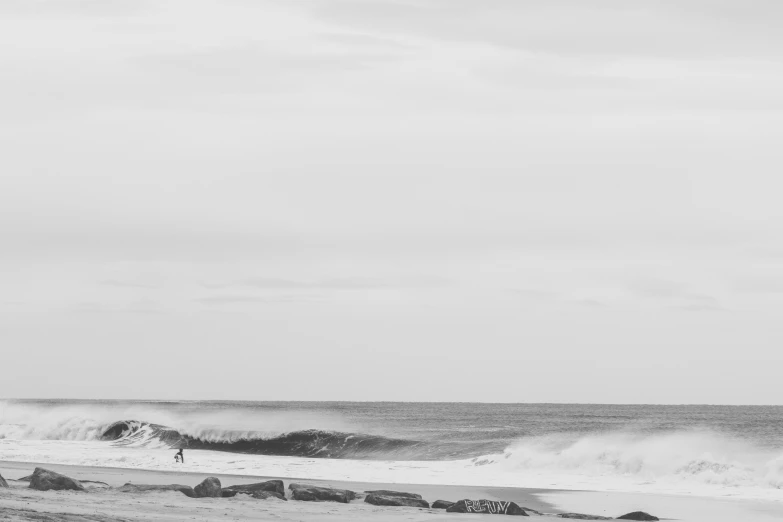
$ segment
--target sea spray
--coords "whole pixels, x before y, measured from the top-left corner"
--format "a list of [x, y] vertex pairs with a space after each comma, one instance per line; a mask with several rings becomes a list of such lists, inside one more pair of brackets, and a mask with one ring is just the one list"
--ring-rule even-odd
[[644, 481], [697, 482], [726, 486], [779, 487], [783, 476], [783, 452], [779, 449], [759, 447], [751, 442], [705, 430], [684, 430], [680, 431], [645, 434], [624, 432], [582, 435], [565, 434], [528, 438], [514, 442], [502, 455], [488, 456], [483, 459], [505, 471], [529, 472], [533, 471], [560, 472], [591, 477], [621, 476]]

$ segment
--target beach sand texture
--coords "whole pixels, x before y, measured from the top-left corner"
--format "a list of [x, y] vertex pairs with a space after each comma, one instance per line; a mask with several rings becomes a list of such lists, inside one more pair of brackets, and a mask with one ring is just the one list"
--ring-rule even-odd
[[[178, 492], [125, 493], [113, 489], [129, 482], [136, 484], [182, 484], [194, 486], [205, 478], [203, 474], [9, 462], [0, 462], [0, 472], [9, 482], [9, 488], [0, 490], [0, 520], [69, 521], [178, 521], [182, 520], [211, 521], [275, 520], [279, 521], [396, 520], [427, 521], [471, 520], [482, 515], [447, 514], [442, 510], [374, 506], [358, 500], [348, 504], [270, 500], [258, 500], [245, 495], [228, 498], [189, 498]], [[538, 491], [515, 488], [485, 488], [450, 486], [386, 484], [295, 479], [284, 479], [286, 486], [292, 482], [305, 482], [320, 486], [330, 486], [355, 490], [392, 489], [418, 493], [431, 502], [438, 499], [483, 498], [494, 500], [511, 500], [535, 510], [553, 510], [552, 506], [542, 502], [533, 494]], [[28, 482], [15, 480], [31, 473], [37, 465], [80, 479], [107, 483], [111, 488], [93, 489], [85, 493], [66, 491], [37, 491], [28, 488]], [[235, 475], [213, 475], [219, 477], [223, 486], [246, 484], [276, 478]]]
[[[39, 463], [0, 462], [0, 472], [8, 481], [10, 488], [0, 490], [0, 521], [57, 521], [74, 522], [143, 521], [239, 521], [251, 520], [298, 521], [438, 521], [443, 522], [481, 520], [488, 515], [451, 514], [441, 510], [400, 507], [378, 507], [358, 500], [348, 504], [270, 500], [258, 500], [245, 495], [228, 498], [189, 498], [177, 492], [124, 493], [114, 489], [128, 482], [136, 484], [181, 484], [194, 486], [205, 478], [203, 474], [79, 466], [45, 465], [50, 469], [78, 479], [107, 483], [108, 487], [97, 487], [85, 493], [68, 491], [38, 491], [29, 489], [26, 481], [15, 480], [30, 474]], [[563, 520], [556, 515], [564, 509], [604, 516], [618, 516], [628, 511], [630, 504], [656, 514], [668, 514], [660, 518], [688, 522], [770, 522], [783, 519], [783, 503], [719, 500], [706, 498], [595, 492], [580, 492], [536, 489], [370, 483], [284, 478], [286, 488], [291, 481], [363, 491], [375, 489], [389, 489], [419, 493], [428, 501], [470, 499], [510, 500], [544, 514], [531, 514], [532, 518], [543, 520]], [[242, 475], [216, 475], [223, 485], [246, 484], [279, 477], [261, 477]]]

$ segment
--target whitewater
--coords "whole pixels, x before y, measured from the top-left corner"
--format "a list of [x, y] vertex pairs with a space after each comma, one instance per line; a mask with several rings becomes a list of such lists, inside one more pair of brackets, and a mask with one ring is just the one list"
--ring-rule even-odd
[[[328, 403], [73, 401], [0, 400], [0, 460], [143, 469], [376, 482], [518, 487], [671, 494], [783, 501], [783, 407], [770, 407], [410, 403]], [[185, 448], [185, 464], [174, 463], [174, 448]]]

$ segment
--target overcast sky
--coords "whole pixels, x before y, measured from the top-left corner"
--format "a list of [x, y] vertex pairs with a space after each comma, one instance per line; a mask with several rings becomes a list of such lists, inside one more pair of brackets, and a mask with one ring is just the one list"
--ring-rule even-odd
[[783, 403], [783, 146], [783, 2], [765, 1], [282, 0], [278, 1], [3, 0], [0, 14], [0, 397], [301, 400], [431, 400], [524, 402]]

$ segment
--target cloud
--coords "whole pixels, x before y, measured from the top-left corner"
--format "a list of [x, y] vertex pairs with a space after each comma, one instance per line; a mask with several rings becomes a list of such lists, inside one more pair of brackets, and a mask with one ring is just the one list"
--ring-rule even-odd
[[701, 303], [695, 303], [691, 304], [688, 304], [673, 306], [671, 308], [687, 311], [694, 312], [726, 312], [730, 310], [717, 304]]
[[158, 289], [162, 287], [162, 285], [157, 283], [150, 282], [136, 281], [128, 281], [113, 279], [108, 279], [106, 280], [99, 281], [99, 284], [103, 286], [109, 286], [121, 288], [153, 289]]
[[364, 301], [371, 299], [369, 292], [392, 290], [429, 289], [442, 288], [451, 283], [445, 278], [424, 276], [387, 276], [378, 278], [360, 277], [338, 277], [302, 280], [268, 277], [250, 277], [224, 283], [202, 283], [203, 288], [214, 289], [222, 289], [239, 288], [256, 290], [263, 293], [235, 293], [210, 295], [193, 300], [208, 305], [214, 305], [309, 302], [332, 302], [336, 292], [345, 292], [362, 291], [361, 297]]
[[247, 294], [233, 294], [229, 295], [216, 295], [198, 298], [193, 301], [208, 305], [254, 304], [287, 303], [310, 301], [314, 301], [319, 300], [312, 296], [293, 295], [273, 296], [262, 296]]
[[529, 301], [536, 302], [543, 304], [548, 303], [559, 303], [584, 307], [595, 308], [602, 308], [607, 306], [607, 304], [598, 299], [588, 297], [584, 298], [569, 297], [566, 293], [560, 293], [553, 291], [529, 289], [512, 289], [511, 293]]
[[737, 293], [750, 294], [778, 294], [783, 293], [783, 277], [779, 276], [770, 276], [754, 275], [756, 276], [745, 277], [736, 279], [732, 285], [733, 291]]
[[72, 312], [82, 313], [115, 314], [130, 314], [155, 315], [165, 313], [158, 301], [149, 299], [143, 299], [125, 303], [117, 303], [105, 301], [86, 301], [69, 306], [68, 310]]
[[783, 17], [783, 8], [778, 2], [764, 2], [751, 9], [740, 9], [728, 2], [698, 1], [640, 4], [618, 1], [583, 2], [579, 0], [546, 0], [519, 2], [512, 0], [489, 0], [482, 2], [467, 0], [424, 0], [404, 2], [389, 1], [337, 0], [329, 2], [311, 2], [316, 12], [329, 20], [367, 31], [410, 35], [422, 38], [434, 38], [456, 42], [474, 42], [530, 51], [557, 54], [612, 56], [652, 56], [705, 58], [710, 57], [759, 55], [780, 56], [783, 39], [771, 21]]
[[170, 87], [178, 85], [186, 88], [187, 96], [238, 94], [258, 94], [264, 92], [290, 95], [290, 89], [313, 90], [325, 89], [325, 85], [333, 80], [329, 76], [360, 71], [400, 59], [400, 53], [389, 50], [385, 51], [361, 52], [335, 44], [331, 50], [316, 46], [307, 50], [287, 49], [259, 44], [249, 44], [242, 46], [200, 49], [173, 53], [160, 53], [138, 58], [133, 62], [147, 77], [165, 81], [163, 92], [169, 91], [173, 94], [177, 90]]
[[385, 277], [337, 277], [308, 280], [295, 280], [282, 278], [260, 277], [251, 277], [227, 283], [209, 284], [203, 285], [210, 288], [218, 288], [236, 286], [242, 286], [268, 290], [354, 290], [396, 288], [439, 288], [449, 284], [449, 279], [435, 276], [387, 276]]
[[512, 293], [523, 298], [538, 301], [549, 301], [557, 299], [560, 295], [556, 292], [547, 290], [527, 289], [511, 289]]
[[[373, 375], [373, 387], [357, 386], [344, 361], [388, 352], [435, 360], [496, 360], [527, 364], [529, 345], [559, 366], [588, 350], [599, 363], [626, 352], [655, 354], [661, 360], [698, 360], [741, 348], [743, 358], [769, 359], [781, 351], [779, 283], [774, 256], [783, 252], [780, 149], [783, 97], [781, 2], [756, 2], [752, 9], [733, 0], [637, 3], [620, 0], [298, 0], [294, 2], [241, 0], [10, 0], [0, 5], [0, 68], [11, 81], [0, 82], [0, 242], [0, 283], [4, 299], [28, 305], [6, 305], [0, 321], [1, 340], [37, 373], [41, 356], [58, 358], [65, 343], [73, 371], [50, 371], [34, 393], [68, 394], [79, 381], [88, 395], [117, 395], [116, 378], [105, 389], [95, 385], [95, 375], [119, 375], [104, 354], [106, 338], [132, 349], [144, 345], [166, 368], [184, 345], [195, 354], [210, 352], [216, 340], [258, 358], [258, 327], [281, 353], [319, 352], [319, 376], [299, 376], [302, 391], [340, 381], [353, 399], [356, 393], [407, 400], [432, 398], [432, 391], [402, 389], [394, 373]], [[449, 398], [520, 400], [530, 396], [595, 400], [612, 396], [611, 381], [575, 372], [572, 388], [537, 382], [467, 387], [435, 372], [430, 388]], [[293, 387], [290, 374], [275, 380], [236, 379], [232, 360], [192, 357], [194, 384], [175, 387], [183, 399], [198, 396], [200, 375], [215, 375], [224, 393], [247, 399]], [[661, 400], [687, 401], [681, 390], [711, 390], [712, 397], [728, 397], [725, 386], [707, 376], [697, 383], [689, 374], [678, 385], [655, 388]], [[169, 380], [148, 379], [147, 394], [174, 393]], [[779, 396], [747, 386], [744, 397], [768, 401]], [[140, 315], [166, 312], [139, 329]], [[135, 303], [130, 298], [150, 294], [160, 303]], [[4, 379], [8, 394], [23, 385]], [[711, 314], [723, 308], [754, 313]], [[641, 400], [640, 391], [629, 390], [627, 400]]]
[[706, 294], [694, 292], [690, 290], [690, 285], [681, 282], [650, 277], [645, 278], [637, 278], [630, 282], [627, 287], [633, 295], [645, 299], [686, 301], [685, 307], [716, 307], [720, 308], [720, 303], [715, 297]]
[[150, 0], [39, 0], [32, 2], [25, 0], [3, 0], [0, 4], [0, 12], [8, 16], [21, 16], [38, 18], [45, 14], [47, 18], [75, 17], [84, 18], [123, 18], [147, 13], [157, 2]]
[[682, 297], [687, 295], [687, 285], [679, 282], [653, 278], [638, 278], [629, 283], [628, 287], [631, 292], [641, 297], [656, 298], [665, 298]]
[[576, 300], [568, 301], [575, 304], [591, 308], [603, 308], [607, 306], [606, 304], [600, 301], [593, 299], [578, 299]]

